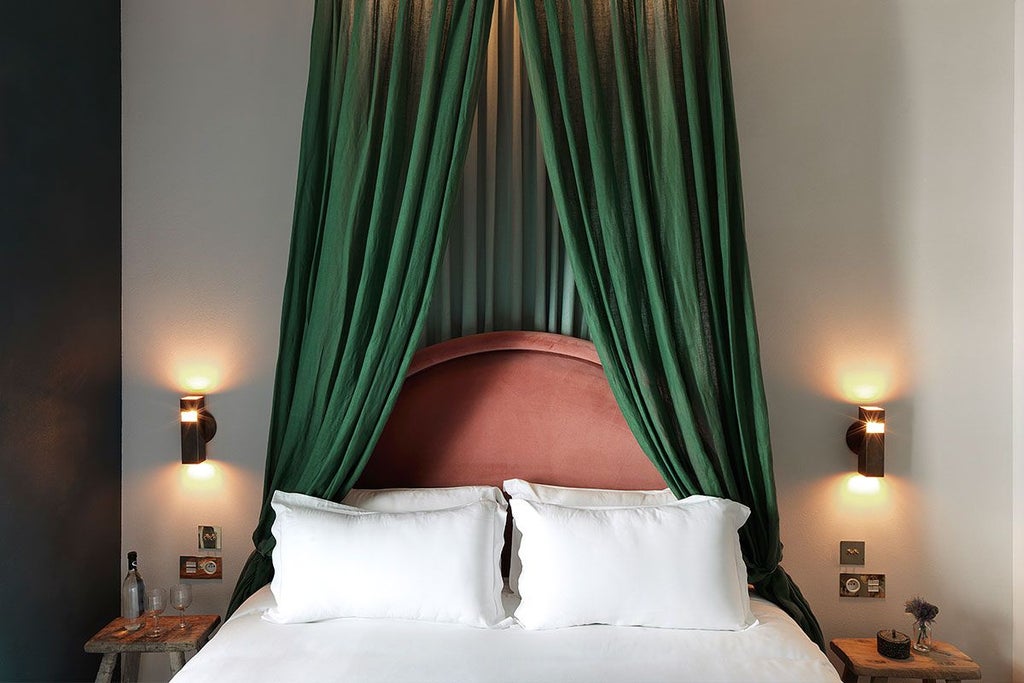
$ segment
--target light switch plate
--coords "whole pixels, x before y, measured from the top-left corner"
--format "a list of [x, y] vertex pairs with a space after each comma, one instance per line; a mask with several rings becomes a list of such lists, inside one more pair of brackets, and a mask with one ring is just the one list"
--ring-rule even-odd
[[865, 559], [866, 545], [864, 541], [840, 541], [839, 556], [839, 565], [857, 565], [861, 566], [865, 565]]
[[874, 598], [885, 598], [885, 574], [864, 574], [840, 573], [839, 578], [839, 597]]
[[180, 556], [179, 563], [179, 578], [186, 579], [223, 579], [223, 558], [219, 556]]
[[222, 549], [222, 534], [221, 527], [208, 525], [198, 525], [198, 550], [217, 550]]

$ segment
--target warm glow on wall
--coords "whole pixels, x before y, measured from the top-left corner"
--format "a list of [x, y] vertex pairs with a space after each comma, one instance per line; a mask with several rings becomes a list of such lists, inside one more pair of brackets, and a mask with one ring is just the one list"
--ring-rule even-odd
[[[251, 359], [245, 350], [237, 348], [237, 340], [229, 341], [217, 338], [212, 331], [204, 330], [200, 339], [190, 337], [178, 339], [179, 348], [171, 348], [167, 339], [162, 338], [145, 352], [153, 365], [149, 370], [153, 373], [155, 382], [168, 388], [187, 393], [210, 395], [220, 393], [244, 380], [250, 374]], [[173, 333], [170, 338], [175, 339], [178, 333]]]
[[848, 402], [858, 404], [877, 401], [887, 396], [889, 385], [885, 374], [881, 371], [865, 370], [848, 370], [841, 372], [839, 381], [842, 397]]
[[[891, 402], [902, 397], [913, 379], [907, 374], [914, 365], [905, 337], [901, 320], [884, 321], [868, 317], [857, 318], [858, 310], [844, 311], [842, 316], [831, 316], [813, 330], [803, 330], [809, 334], [798, 360], [806, 383], [840, 402], [857, 405], [866, 405], [878, 402]], [[864, 308], [860, 313], [868, 313], [870, 308]]]
[[206, 392], [214, 386], [214, 382], [209, 375], [194, 375], [183, 379], [182, 385], [190, 391], [199, 393], [202, 392]]
[[216, 469], [212, 462], [207, 461], [197, 464], [190, 464], [185, 466], [188, 477], [197, 480], [208, 480], [213, 478], [216, 474]]
[[891, 477], [883, 479], [867, 477], [854, 473], [837, 476], [828, 488], [833, 492], [833, 504], [838, 503], [837, 509], [846, 514], [864, 514], [873, 515], [892, 510], [892, 506], [898, 497], [901, 504], [908, 499], [899, 497], [905, 495], [905, 490], [901, 491], [898, 482], [890, 481]]
[[880, 492], [882, 484], [882, 479], [878, 477], [868, 477], [858, 474], [854, 474], [847, 479], [846, 486], [847, 491], [858, 496], [873, 495]]
[[187, 324], [174, 314], [174, 304], [168, 303], [168, 313], [147, 327], [145, 335], [133, 337], [124, 358], [125, 372], [133, 384], [142, 381], [181, 393], [215, 395], [253, 381], [255, 374], [273, 372], [275, 355], [267, 355], [267, 350], [276, 351], [276, 345], [243, 342], [265, 333], [262, 322], [218, 318], [199, 321], [187, 319]]
[[177, 479], [179, 490], [184, 493], [209, 495], [218, 497], [227, 493], [227, 483], [224, 476], [231, 469], [220, 462], [212, 462], [208, 460], [201, 463], [186, 465], [178, 465], [174, 470], [168, 470], [168, 475], [172, 475]]
[[221, 372], [214, 364], [206, 362], [188, 361], [184, 362], [178, 361], [174, 374], [175, 384], [186, 389], [187, 391], [197, 393], [214, 393], [214, 390], [220, 388], [221, 382]]

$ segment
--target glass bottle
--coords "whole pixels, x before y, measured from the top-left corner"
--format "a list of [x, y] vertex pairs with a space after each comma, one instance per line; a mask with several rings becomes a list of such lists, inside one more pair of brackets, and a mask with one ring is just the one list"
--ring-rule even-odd
[[128, 571], [121, 588], [121, 614], [125, 621], [125, 628], [129, 631], [137, 631], [142, 625], [145, 612], [145, 586], [144, 581], [138, 569], [137, 552], [131, 551], [127, 554], [128, 564]]

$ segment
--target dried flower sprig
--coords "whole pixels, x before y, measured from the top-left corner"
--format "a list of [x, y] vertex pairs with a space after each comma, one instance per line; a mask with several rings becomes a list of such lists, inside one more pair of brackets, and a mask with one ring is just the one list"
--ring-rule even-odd
[[913, 615], [916, 621], [926, 623], [934, 621], [939, 611], [937, 606], [927, 602], [918, 596], [905, 602], [905, 612]]

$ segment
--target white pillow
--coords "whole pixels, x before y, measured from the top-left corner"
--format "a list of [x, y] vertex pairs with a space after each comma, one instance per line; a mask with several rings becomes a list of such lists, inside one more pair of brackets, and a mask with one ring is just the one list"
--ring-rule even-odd
[[671, 503], [677, 500], [674, 494], [667, 488], [660, 490], [618, 490], [565, 487], [533, 483], [519, 479], [511, 479], [503, 482], [503, 488], [511, 497], [530, 501], [574, 507], [622, 507], [660, 505]]
[[544, 629], [596, 623], [688, 629], [739, 630], [756, 623], [750, 609], [745, 569], [738, 555], [738, 530], [749, 516], [749, 508], [733, 501], [709, 498], [699, 501], [683, 501], [661, 506], [591, 509], [565, 507], [516, 499], [511, 500], [513, 515], [523, 535], [519, 552], [523, 567], [518, 586], [522, 600], [514, 615], [525, 629]]
[[481, 500], [441, 510], [391, 513], [362, 510], [300, 494], [276, 491], [271, 504], [277, 516], [271, 530], [277, 542], [272, 554], [275, 574], [270, 586], [277, 603], [263, 618], [276, 623], [301, 623], [341, 617], [391, 618], [457, 623], [480, 627], [496, 626], [505, 618], [500, 598], [502, 583], [499, 564], [505, 518], [504, 511], [492, 500]]
[[[660, 490], [615, 490], [565, 487], [533, 483], [520, 479], [511, 479], [503, 481], [503, 487], [511, 498], [567, 506], [589, 508], [644, 506], [668, 504], [676, 501], [675, 495], [667, 488]], [[518, 581], [522, 567], [518, 554], [521, 537], [513, 514], [513, 523], [510, 552], [509, 587], [513, 592], [518, 592]]]
[[492, 486], [463, 486], [459, 487], [366, 489], [351, 489], [341, 503], [358, 508], [380, 512], [405, 512], [435, 510], [464, 505], [479, 500], [491, 500], [498, 504], [503, 510], [507, 510], [507, 503], [499, 488]]

